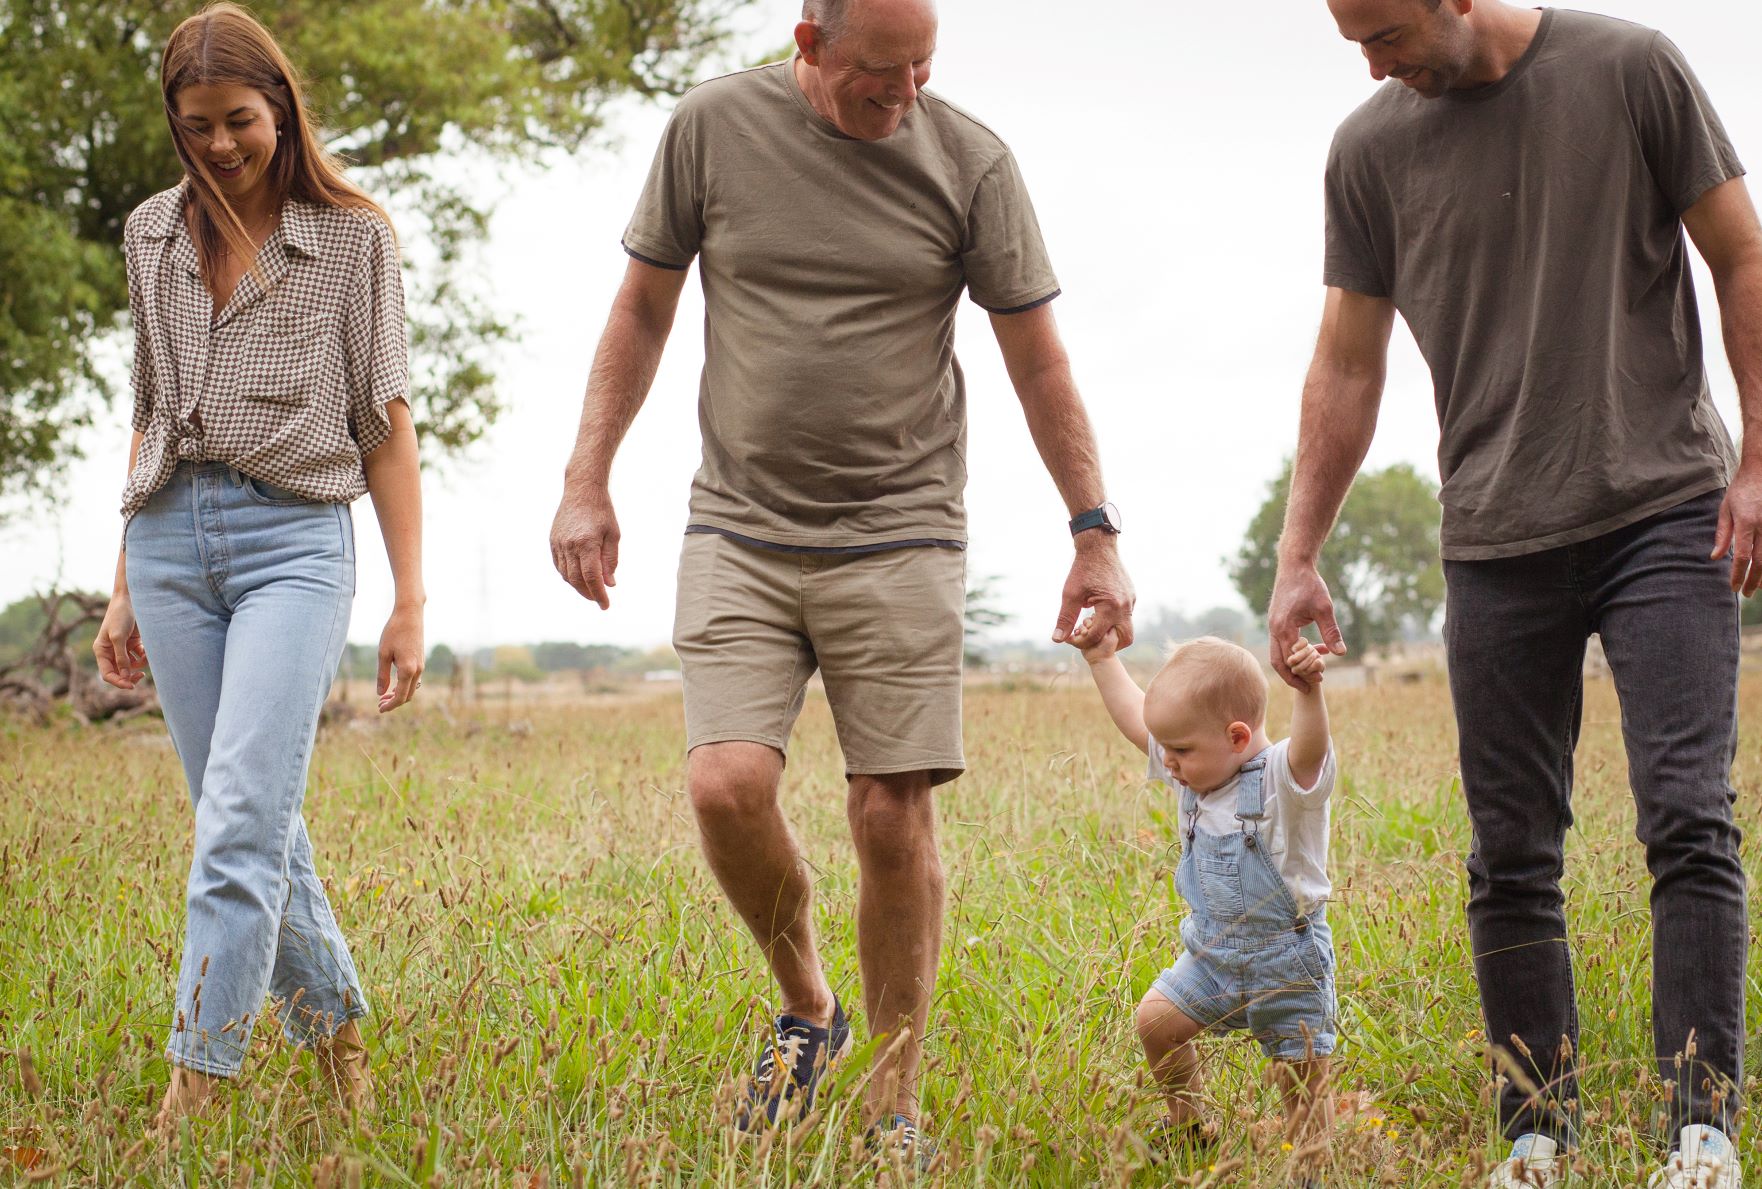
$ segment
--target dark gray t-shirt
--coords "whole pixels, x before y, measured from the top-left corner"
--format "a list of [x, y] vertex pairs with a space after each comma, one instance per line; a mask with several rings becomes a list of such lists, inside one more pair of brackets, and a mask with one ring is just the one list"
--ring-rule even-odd
[[1603, 16], [1547, 9], [1529, 51], [1500, 83], [1427, 101], [1392, 79], [1339, 126], [1326, 168], [1326, 285], [1392, 300], [1415, 336], [1433, 377], [1441, 434], [1442, 555], [1454, 561], [1514, 556], [1591, 539], [1728, 483], [1736, 462], [1730, 438], [1711, 401], [1702, 360], [1700, 324], [1680, 216], [1709, 189], [1744, 172], [1710, 102], [1676, 47], [1658, 32]]

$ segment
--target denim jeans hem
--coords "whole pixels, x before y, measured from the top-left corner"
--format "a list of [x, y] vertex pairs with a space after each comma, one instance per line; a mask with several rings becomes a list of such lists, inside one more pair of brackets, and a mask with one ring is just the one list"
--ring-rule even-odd
[[209, 1076], [228, 1078], [233, 1078], [239, 1076], [243, 1066], [243, 1057], [235, 1064], [229, 1065], [182, 1055], [173, 1046], [168, 1046], [164, 1055], [169, 1064]]
[[1579, 1131], [1572, 1123], [1562, 1121], [1556, 1116], [1544, 1118], [1533, 1117], [1525, 1119], [1515, 1119], [1507, 1122], [1503, 1132], [1504, 1139], [1508, 1142], [1514, 1142], [1524, 1134], [1535, 1134], [1554, 1140], [1564, 1153], [1575, 1154], [1579, 1146]]
[[335, 1022], [327, 1029], [322, 1026], [313, 1026], [296, 1030], [291, 1022], [283, 1026], [284, 1037], [297, 1047], [310, 1047], [322, 1041], [330, 1040], [348, 1023], [365, 1018], [371, 1013], [369, 1009], [363, 1002], [338, 1013], [326, 1013], [319, 1019]]

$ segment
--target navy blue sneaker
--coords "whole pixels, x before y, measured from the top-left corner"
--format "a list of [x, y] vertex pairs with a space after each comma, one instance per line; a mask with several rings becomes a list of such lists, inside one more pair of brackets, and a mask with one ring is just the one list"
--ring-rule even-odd
[[736, 1130], [749, 1133], [775, 1123], [786, 1104], [799, 1103], [797, 1118], [812, 1110], [819, 1083], [833, 1063], [847, 1055], [852, 1047], [852, 1033], [844, 1010], [835, 996], [831, 1026], [823, 1028], [790, 1013], [778, 1016], [773, 1037], [768, 1041], [756, 1067], [746, 1098], [735, 1114]]
[[865, 1141], [869, 1151], [877, 1158], [891, 1163], [896, 1161], [902, 1166], [917, 1173], [928, 1173], [937, 1155], [936, 1142], [921, 1134], [915, 1122], [902, 1115], [895, 1115], [889, 1120], [878, 1121], [867, 1130]]
[[1221, 1134], [1218, 1129], [1199, 1122], [1176, 1124], [1165, 1115], [1142, 1136], [1152, 1164], [1208, 1162], [1215, 1160], [1220, 1147]]

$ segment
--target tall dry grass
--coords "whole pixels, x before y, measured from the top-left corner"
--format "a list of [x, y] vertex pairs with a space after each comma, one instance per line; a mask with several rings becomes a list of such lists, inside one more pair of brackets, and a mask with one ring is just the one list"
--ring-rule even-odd
[[[869, 1162], [853, 1115], [868, 1051], [843, 1067], [816, 1116], [757, 1143], [735, 1144], [726, 1128], [735, 1081], [752, 1064], [770, 1009], [765, 973], [699, 857], [683, 784], [678, 703], [672, 696], [571, 708], [513, 708], [470, 719], [430, 711], [326, 731], [313, 766], [307, 812], [320, 865], [368, 990], [378, 1108], [353, 1121], [331, 1107], [308, 1060], [263, 1026], [247, 1072], [210, 1115], [163, 1139], [144, 1134], [167, 1075], [162, 1053], [179, 953], [191, 821], [179, 767], [157, 723], [110, 730], [0, 725], [0, 1065], [0, 1179], [113, 1184], [783, 1185], [897, 1182], [902, 1172]], [[1136, 1049], [1131, 1008], [1176, 946], [1174, 810], [1085, 689], [1029, 682], [972, 689], [966, 712], [970, 773], [940, 795], [950, 902], [928, 1054], [925, 1117], [944, 1154], [933, 1179], [952, 1185], [1278, 1184], [1285, 1166], [1277, 1098], [1255, 1044], [1239, 1036], [1208, 1043], [1209, 1104], [1226, 1140], [1214, 1167], [1151, 1168], [1140, 1134], [1159, 1110]], [[1446, 690], [1431, 682], [1335, 693], [1332, 702], [1344, 777], [1335, 810], [1333, 923], [1340, 960], [1342, 1110], [1329, 1184], [1451, 1186], [1471, 1183], [1493, 1138], [1484, 1045], [1462, 921], [1464, 825]], [[1567, 878], [1582, 1013], [1588, 1185], [1643, 1185], [1659, 1085], [1649, 1056], [1647, 882], [1625, 785], [1617, 706], [1606, 682], [1590, 687]], [[846, 836], [840, 760], [823, 702], [809, 701], [785, 778], [785, 802], [819, 878], [818, 920], [833, 983], [855, 1003], [854, 864]], [[1762, 686], [1746, 680], [1739, 821], [1756, 833]], [[1762, 947], [1751, 963], [1751, 1030], [1762, 1024]]]

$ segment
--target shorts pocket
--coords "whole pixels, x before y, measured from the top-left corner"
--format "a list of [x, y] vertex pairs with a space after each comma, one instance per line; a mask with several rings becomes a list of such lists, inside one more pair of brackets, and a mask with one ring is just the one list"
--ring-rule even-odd
[[1238, 920], [1246, 915], [1245, 901], [1238, 863], [1232, 859], [1198, 854], [1194, 859], [1207, 914], [1223, 920]]
[[1302, 973], [1319, 985], [1325, 981], [1328, 975], [1328, 965], [1323, 956], [1319, 944], [1315, 938], [1309, 934], [1300, 935], [1294, 948], [1298, 966]]

